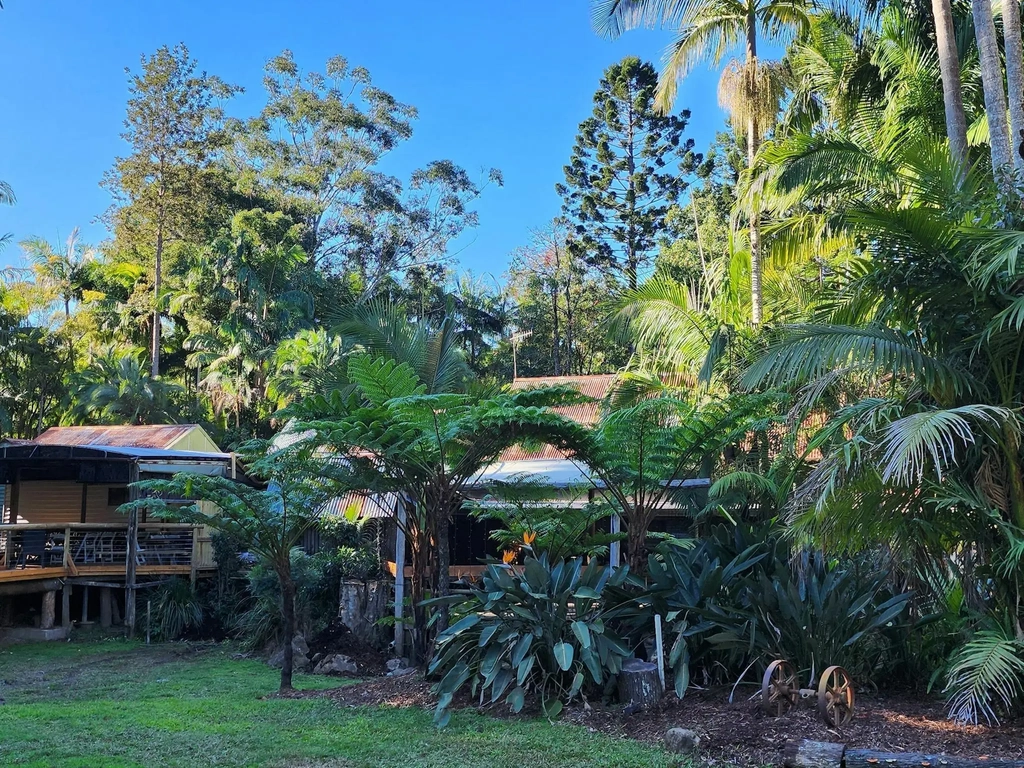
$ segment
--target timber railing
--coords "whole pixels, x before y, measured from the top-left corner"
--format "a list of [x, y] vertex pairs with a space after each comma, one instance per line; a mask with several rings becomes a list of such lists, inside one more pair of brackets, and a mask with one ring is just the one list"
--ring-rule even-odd
[[[0, 580], [81, 575], [122, 575], [127, 571], [129, 529], [126, 524], [110, 523], [29, 523], [0, 525]], [[137, 574], [189, 574], [194, 577], [198, 570], [213, 566], [209, 540], [202, 528], [185, 523], [159, 523], [139, 523], [135, 564]]]

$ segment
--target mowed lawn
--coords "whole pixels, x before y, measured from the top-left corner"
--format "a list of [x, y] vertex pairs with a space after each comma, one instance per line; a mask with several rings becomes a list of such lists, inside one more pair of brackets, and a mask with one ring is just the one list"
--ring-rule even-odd
[[[624, 768], [673, 765], [674, 761], [663, 751], [631, 741], [594, 734], [581, 727], [534, 720], [502, 720], [467, 711], [456, 714], [447, 728], [439, 732], [431, 724], [431, 712], [409, 709], [340, 707], [328, 698], [280, 699], [270, 696], [276, 688], [278, 673], [259, 661], [234, 659], [231, 646], [193, 647], [176, 644], [147, 646], [119, 641], [87, 643], [55, 643], [0, 647], [0, 766], [256, 766], [417, 768], [422, 767], [525, 765], [552, 768], [575, 766], [620, 766]], [[339, 685], [338, 679], [299, 675], [297, 688], [323, 688]]]

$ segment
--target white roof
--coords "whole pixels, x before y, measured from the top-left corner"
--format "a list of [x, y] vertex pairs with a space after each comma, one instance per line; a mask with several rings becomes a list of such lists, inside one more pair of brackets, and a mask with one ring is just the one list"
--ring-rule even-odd
[[[523, 477], [538, 483], [558, 487], [567, 487], [583, 485], [593, 485], [600, 488], [603, 484], [596, 476], [592, 476], [590, 468], [581, 462], [564, 459], [534, 459], [496, 462], [483, 469], [471, 481], [471, 485], [478, 486], [485, 485], [495, 482], [510, 482]], [[710, 486], [710, 478], [693, 478], [674, 482], [672, 486], [686, 488], [698, 488]]]

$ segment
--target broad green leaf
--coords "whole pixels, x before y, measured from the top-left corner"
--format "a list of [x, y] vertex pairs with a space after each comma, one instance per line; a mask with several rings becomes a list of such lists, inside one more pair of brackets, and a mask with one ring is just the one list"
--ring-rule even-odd
[[574, 649], [570, 644], [563, 642], [558, 642], [553, 649], [553, 654], [557, 663], [562, 671], [568, 671], [572, 665], [574, 657]]

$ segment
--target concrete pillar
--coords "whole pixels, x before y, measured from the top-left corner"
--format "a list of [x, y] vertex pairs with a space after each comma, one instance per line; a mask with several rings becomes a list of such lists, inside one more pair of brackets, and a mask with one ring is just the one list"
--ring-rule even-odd
[[42, 602], [41, 629], [52, 629], [55, 623], [56, 591], [47, 591], [43, 593]]

